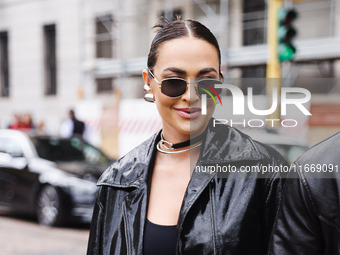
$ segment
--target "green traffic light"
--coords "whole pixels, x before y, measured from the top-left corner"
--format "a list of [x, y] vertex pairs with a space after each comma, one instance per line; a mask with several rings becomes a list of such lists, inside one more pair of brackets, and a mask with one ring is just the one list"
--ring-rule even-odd
[[284, 61], [288, 61], [292, 59], [296, 51], [295, 47], [293, 45], [284, 43], [280, 43], [278, 46], [279, 57], [279, 61], [281, 62]]
[[278, 27], [277, 31], [278, 43], [278, 54], [279, 60], [280, 62], [284, 61], [288, 61], [291, 60], [296, 52], [296, 48], [294, 46], [292, 42], [292, 39], [297, 35], [297, 31], [295, 29], [292, 25], [293, 21], [297, 18], [298, 14], [297, 13], [294, 9], [285, 8], [281, 8], [278, 13]]

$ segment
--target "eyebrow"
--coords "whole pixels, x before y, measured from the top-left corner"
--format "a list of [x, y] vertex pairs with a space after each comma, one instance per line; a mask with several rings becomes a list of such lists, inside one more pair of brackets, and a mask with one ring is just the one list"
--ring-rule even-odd
[[219, 73], [213, 68], [205, 68], [199, 71], [198, 75], [202, 75], [207, 73], [214, 72], [217, 74]]
[[[186, 71], [183, 70], [175, 67], [168, 67], [163, 70], [163, 72], [165, 71], [169, 71], [182, 75], [186, 75]], [[203, 68], [205, 69], [201, 69], [198, 73], [198, 75], [201, 75], [211, 72], [219, 73], [213, 68]]]
[[170, 71], [178, 74], [185, 75], [186, 75], [186, 71], [183, 70], [175, 67], [167, 67], [169, 68], [165, 68], [163, 71], [163, 72], [166, 71]]

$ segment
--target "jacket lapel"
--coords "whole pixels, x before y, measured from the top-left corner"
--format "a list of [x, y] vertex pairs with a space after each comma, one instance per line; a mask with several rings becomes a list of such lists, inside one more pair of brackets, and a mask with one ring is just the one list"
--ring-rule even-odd
[[123, 211], [124, 225], [126, 236], [126, 241], [128, 249], [128, 254], [142, 254], [143, 246], [143, 235], [147, 209], [147, 190], [146, 183], [139, 188], [133, 191], [126, 197], [123, 203]]
[[[208, 125], [206, 135], [203, 139], [201, 152], [196, 167], [200, 168], [205, 165], [223, 164], [246, 160], [250, 159], [255, 160], [260, 159], [260, 155], [253, 143], [251, 139], [249, 139], [243, 134], [225, 125], [220, 125], [213, 128], [212, 119]], [[198, 173], [194, 171], [188, 186], [183, 200], [177, 225], [180, 232], [181, 231], [183, 223], [191, 207], [200, 196], [201, 194], [213, 179], [217, 178], [217, 173]]]
[[125, 239], [128, 254], [142, 254], [143, 250], [143, 234], [147, 211], [148, 195], [148, 191], [147, 182], [149, 174], [150, 164], [152, 164], [156, 151], [154, 147], [160, 133], [158, 133], [143, 143], [137, 148], [113, 164], [101, 177], [98, 182], [98, 185], [104, 185], [126, 190], [129, 194], [123, 199], [122, 210], [124, 225]]
[[194, 172], [191, 178], [186, 191], [182, 204], [181, 208], [177, 225], [179, 232], [181, 231], [183, 223], [187, 215], [189, 210], [194, 203], [199, 197], [200, 195], [203, 191], [208, 185], [211, 180], [215, 177], [215, 174], [208, 174], [204, 175], [200, 174], [199, 175]]

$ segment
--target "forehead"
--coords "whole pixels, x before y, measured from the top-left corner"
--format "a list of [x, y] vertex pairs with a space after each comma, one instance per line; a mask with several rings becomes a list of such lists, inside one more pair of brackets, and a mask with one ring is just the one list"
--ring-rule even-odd
[[156, 66], [155, 64], [155, 69], [160, 69], [160, 71], [170, 66], [180, 68], [184, 70], [197, 70], [209, 67], [212, 67], [218, 70], [219, 64], [218, 50], [211, 44], [203, 40], [190, 37], [182, 37], [184, 38], [174, 39], [163, 43], [158, 47]]

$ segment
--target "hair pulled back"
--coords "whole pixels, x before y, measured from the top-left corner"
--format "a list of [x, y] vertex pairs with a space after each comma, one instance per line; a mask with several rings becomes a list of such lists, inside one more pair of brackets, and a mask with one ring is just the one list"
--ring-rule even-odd
[[170, 21], [162, 17], [157, 24], [153, 26], [153, 29], [156, 29], [157, 33], [155, 37], [152, 42], [148, 56], [148, 60], [147, 64], [149, 69], [152, 70], [156, 64], [157, 58], [158, 49], [161, 44], [168, 41], [184, 37], [192, 37], [203, 40], [209, 43], [215, 47], [218, 53], [219, 61], [219, 72], [221, 72], [221, 55], [219, 45], [216, 38], [209, 29], [198, 21], [190, 20], [181, 20], [178, 18], [174, 21]]

